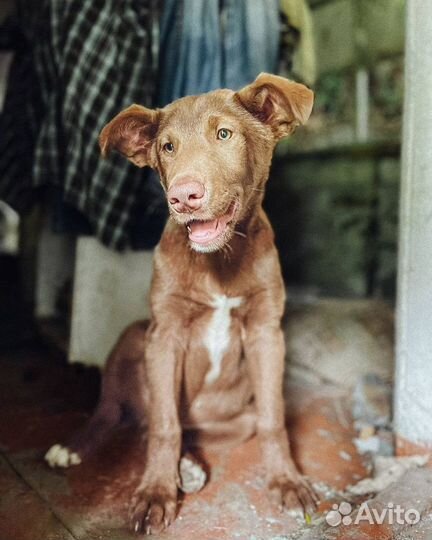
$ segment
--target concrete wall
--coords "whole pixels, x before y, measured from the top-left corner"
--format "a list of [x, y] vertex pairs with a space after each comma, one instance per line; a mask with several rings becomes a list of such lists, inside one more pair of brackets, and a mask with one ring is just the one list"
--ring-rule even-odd
[[423, 445], [432, 446], [432, 280], [432, 3], [424, 0], [409, 0], [407, 12], [407, 28], [404, 119], [403, 130], [402, 174], [400, 217], [397, 324], [397, 356], [395, 410], [395, 429], [400, 442], [405, 440]]

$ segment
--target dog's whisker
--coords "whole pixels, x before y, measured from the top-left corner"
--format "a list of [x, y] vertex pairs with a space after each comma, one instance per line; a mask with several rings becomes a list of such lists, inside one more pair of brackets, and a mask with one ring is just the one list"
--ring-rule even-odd
[[235, 230], [233, 231], [234, 233], [235, 234], [242, 237], [247, 238], [247, 235], [245, 233]]
[[223, 246], [222, 251], [224, 255], [224, 256], [229, 262], [231, 259], [231, 255], [233, 251], [233, 247], [228, 244], [227, 244]]

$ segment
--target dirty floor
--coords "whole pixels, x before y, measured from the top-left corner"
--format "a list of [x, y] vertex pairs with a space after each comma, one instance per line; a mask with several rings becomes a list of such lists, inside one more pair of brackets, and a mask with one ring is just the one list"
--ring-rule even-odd
[[[41, 346], [33, 346], [0, 355], [0, 540], [127, 540], [134, 537], [127, 529], [128, 507], [142, 461], [143, 451], [133, 430], [125, 429], [116, 433], [100, 452], [81, 465], [67, 470], [51, 470], [44, 461], [43, 455], [52, 444], [63, 441], [85, 421], [95, 404], [99, 388], [98, 370], [77, 365], [68, 365], [61, 355]], [[200, 493], [184, 496], [179, 507], [178, 519], [159, 539], [204, 540], [232, 539], [247, 540], [320, 539], [417, 538], [432, 539], [432, 523], [428, 514], [428, 505], [422, 503], [422, 522], [409, 528], [413, 536], [406, 536], [407, 531], [386, 526], [329, 526], [323, 518], [333, 505], [344, 500], [342, 490], [368, 475], [369, 459], [358, 454], [353, 442], [355, 435], [351, 414], [351, 400], [346, 388], [323, 381], [318, 383], [300, 375], [291, 374], [287, 386], [287, 421], [295, 459], [305, 474], [309, 476], [323, 500], [312, 524], [306, 522], [298, 513], [278, 510], [267, 499], [256, 439], [230, 450], [207, 452], [202, 455], [210, 470], [209, 482]], [[420, 497], [418, 489], [426, 495], [431, 490], [432, 480], [425, 476], [427, 470], [416, 470], [422, 480], [413, 483], [418, 487], [404, 497]]]

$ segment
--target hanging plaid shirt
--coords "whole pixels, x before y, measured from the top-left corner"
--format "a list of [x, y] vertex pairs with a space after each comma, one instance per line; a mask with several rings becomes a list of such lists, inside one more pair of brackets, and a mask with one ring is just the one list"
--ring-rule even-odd
[[[146, 172], [133, 166], [119, 156], [114, 155], [106, 160], [101, 159], [98, 144], [98, 135], [105, 124], [124, 108], [135, 102], [149, 106], [154, 92], [154, 74], [152, 56], [153, 0], [45, 0], [38, 3], [37, 11], [26, 2], [19, 3], [24, 26], [31, 21], [26, 29], [33, 44], [30, 62], [17, 55], [11, 78], [0, 128], [2, 135], [0, 145], [0, 197], [20, 210], [30, 199], [29, 193], [36, 187], [51, 184], [59, 186], [64, 201], [81, 210], [102, 242], [113, 248], [122, 249], [129, 245], [131, 220], [134, 205], [148, 198], [152, 207], [163, 198], [156, 185], [148, 185]], [[32, 81], [28, 80], [32, 63], [37, 75]]]
[[100, 158], [98, 136], [103, 126], [121, 110], [134, 102], [151, 106], [157, 62], [155, 52], [159, 46], [159, 36], [154, 36], [160, 2], [164, 5], [161, 28], [161, 59], [158, 104], [162, 105], [187, 93], [196, 93], [222, 86], [237, 88], [251, 80], [261, 71], [276, 71], [278, 55], [280, 27], [278, 0], [211, 0], [41, 0], [37, 2], [18, 1], [18, 14], [31, 54], [22, 49], [23, 36], [12, 69], [4, 113], [0, 120], [0, 196], [20, 211], [32, 200], [38, 186], [56, 185], [56, 199], [79, 209], [89, 222], [90, 228], [105, 245], [116, 249], [148, 247], [157, 243], [166, 214], [165, 198], [156, 176], [134, 166], [117, 154], [106, 160]]

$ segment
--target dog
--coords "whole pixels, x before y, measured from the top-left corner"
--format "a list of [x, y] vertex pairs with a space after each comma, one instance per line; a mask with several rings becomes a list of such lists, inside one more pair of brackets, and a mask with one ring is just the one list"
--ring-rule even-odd
[[145, 429], [148, 437], [145, 469], [132, 506], [132, 527], [136, 532], [157, 533], [169, 525], [176, 516], [182, 437], [184, 430], [194, 430], [205, 438], [228, 438], [234, 434], [243, 440], [256, 433], [259, 439], [270, 492], [282, 506], [299, 505], [311, 512], [317, 503], [317, 497], [309, 483], [298, 471], [291, 456], [284, 418], [283, 379], [285, 351], [281, 322], [285, 301], [285, 290], [272, 228], [262, 206], [264, 192], [275, 144], [309, 119], [313, 104], [313, 92], [303, 85], [275, 75], [261, 73], [255, 81], [238, 91], [223, 89], [196, 96], [184, 97], [161, 109], [152, 110], [135, 104], [121, 112], [105, 126], [99, 136], [102, 156], [116, 150], [139, 167], [150, 166], [158, 172], [166, 195], [170, 216], [154, 256], [154, 270], [150, 296], [151, 320], [136, 322], [124, 331], [108, 360], [99, 405], [87, 427], [67, 448], [56, 444], [46, 456], [51, 465], [71, 465], [79, 463], [102, 442], [127, 409]]

